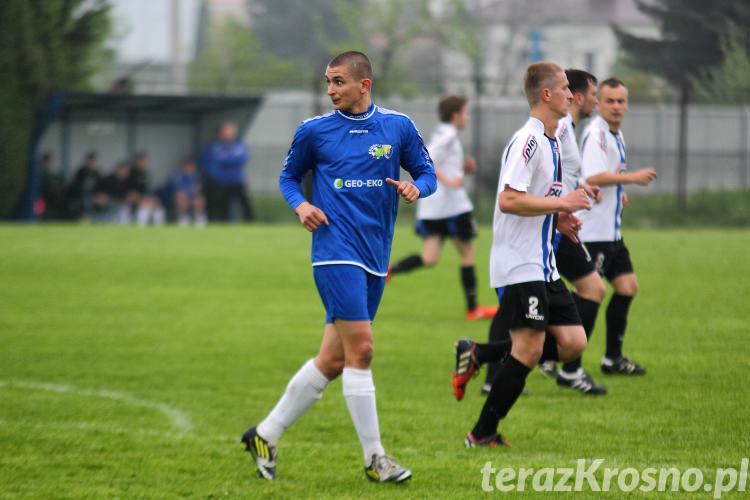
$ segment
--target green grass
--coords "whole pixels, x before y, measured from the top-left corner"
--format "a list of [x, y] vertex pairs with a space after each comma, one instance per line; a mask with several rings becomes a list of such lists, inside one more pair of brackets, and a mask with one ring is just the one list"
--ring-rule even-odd
[[[631, 309], [625, 351], [650, 370], [643, 379], [605, 378], [596, 367], [605, 345], [603, 313], [583, 364], [611, 393], [604, 398], [591, 398], [560, 389], [534, 371], [526, 383], [531, 396], [522, 397], [500, 428], [513, 444], [511, 449], [464, 449], [461, 438], [473, 425], [483, 402], [477, 380], [470, 385], [465, 402], [454, 402], [451, 389], [452, 340], [462, 336], [486, 339], [489, 322], [469, 323], [464, 320], [457, 257], [449, 247], [436, 269], [396, 278], [388, 285], [375, 325], [374, 370], [383, 441], [388, 451], [413, 470], [414, 480], [403, 486], [369, 484], [363, 476], [361, 450], [336, 380], [320, 402], [280, 440], [279, 481], [271, 483], [255, 479], [249, 457], [238, 442], [241, 433], [268, 413], [293, 373], [316, 352], [322, 332], [323, 312], [309, 268], [309, 234], [296, 225], [210, 227], [203, 229], [0, 225], [0, 499], [165, 498], [354, 499], [565, 498], [624, 498], [616, 485], [608, 492], [482, 492], [482, 469], [488, 461], [496, 468], [575, 467], [577, 459], [604, 459], [603, 468], [698, 467], [710, 482], [717, 467], [736, 467], [750, 454], [750, 388], [749, 230], [628, 230], [625, 235], [642, 288]], [[484, 227], [477, 244], [481, 300], [494, 301], [485, 276], [490, 230]], [[421, 245], [407, 225], [398, 226], [393, 258], [418, 250]], [[635, 492], [627, 498], [712, 498], [707, 492]], [[732, 491], [721, 498], [746, 498], [747, 492]]]

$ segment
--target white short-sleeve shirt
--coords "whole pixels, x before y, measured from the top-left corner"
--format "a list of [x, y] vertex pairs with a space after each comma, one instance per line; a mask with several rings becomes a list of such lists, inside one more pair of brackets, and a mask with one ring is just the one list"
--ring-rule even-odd
[[[598, 116], [592, 120], [583, 133], [581, 145], [581, 178], [585, 180], [600, 173], [608, 172], [617, 174], [626, 171], [625, 141], [621, 130], [616, 133], [612, 132], [605, 120]], [[576, 213], [582, 220], [583, 224], [578, 236], [581, 241], [586, 242], [615, 241], [622, 239], [620, 230], [624, 191], [622, 184], [601, 186], [602, 201], [598, 203], [593, 203], [590, 210]]]
[[[495, 288], [520, 283], [535, 281], [553, 281], [559, 279], [552, 242], [556, 220], [556, 215], [522, 216], [502, 212], [496, 201], [493, 222], [493, 239], [490, 256], [490, 285]], [[497, 194], [503, 191], [506, 185], [518, 191], [522, 191], [537, 197], [560, 197], [562, 193], [562, 171], [559, 146], [556, 139], [547, 137], [544, 132], [544, 124], [532, 116], [514, 135], [503, 153]]]
[[[464, 152], [458, 134], [457, 128], [449, 123], [441, 123], [434, 131], [428, 143], [427, 148], [435, 166], [445, 176], [452, 179], [464, 177]], [[473, 206], [466, 190], [463, 186], [453, 188], [447, 186], [438, 179], [438, 188], [431, 196], [417, 200], [416, 217], [420, 219], [434, 220], [452, 217], [473, 210]]]
[[572, 116], [569, 114], [559, 120], [556, 132], [556, 136], [559, 142], [562, 153], [563, 191], [563, 196], [575, 190], [578, 186], [581, 168], [581, 158], [574, 130]]

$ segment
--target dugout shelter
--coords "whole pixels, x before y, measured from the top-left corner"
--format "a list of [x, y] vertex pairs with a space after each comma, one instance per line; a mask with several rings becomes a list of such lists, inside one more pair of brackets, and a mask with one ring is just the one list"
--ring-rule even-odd
[[20, 219], [35, 220], [34, 203], [39, 194], [40, 167], [38, 160], [43, 152], [52, 152], [58, 169], [69, 181], [89, 151], [98, 152], [101, 173], [105, 175], [112, 171], [117, 162], [132, 159], [136, 153], [143, 151], [149, 154], [150, 188], [162, 187], [178, 168], [181, 160], [187, 156], [198, 157], [204, 146], [214, 139], [218, 126], [227, 120], [237, 124], [240, 138], [244, 137], [263, 101], [262, 95], [222, 96], [196, 95], [169, 95], [71, 92], [50, 95], [37, 119], [27, 178], [27, 190], [18, 212]]

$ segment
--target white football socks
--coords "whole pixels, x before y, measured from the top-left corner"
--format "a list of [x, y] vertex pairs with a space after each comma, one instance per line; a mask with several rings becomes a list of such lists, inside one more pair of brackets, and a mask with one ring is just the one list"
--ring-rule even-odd
[[321, 398], [323, 392], [330, 382], [325, 376], [315, 365], [313, 359], [309, 359], [295, 374], [289, 382], [283, 395], [271, 412], [257, 427], [257, 433], [271, 444], [275, 446], [281, 434], [308, 410], [312, 407], [315, 402]]
[[363, 449], [365, 462], [368, 466], [372, 459], [373, 454], [384, 455], [385, 452], [380, 440], [380, 436], [375, 394], [375, 388], [371, 370], [344, 367], [342, 377], [342, 384], [343, 394]]

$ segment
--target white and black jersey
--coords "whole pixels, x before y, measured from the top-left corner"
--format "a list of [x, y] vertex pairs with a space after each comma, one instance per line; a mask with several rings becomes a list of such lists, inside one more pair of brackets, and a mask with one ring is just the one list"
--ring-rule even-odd
[[[451, 179], [464, 178], [464, 152], [458, 134], [457, 128], [449, 123], [441, 123], [434, 131], [426, 147], [435, 166], [445, 176]], [[448, 187], [438, 179], [438, 188], [429, 198], [421, 198], [417, 201], [416, 218], [422, 220], [430, 220], [443, 219], [473, 211], [473, 206], [464, 186], [456, 187]]]
[[[605, 120], [598, 116], [591, 120], [584, 132], [581, 145], [581, 178], [585, 180], [598, 174], [609, 172], [618, 175], [626, 170], [625, 142], [622, 132], [612, 132]], [[622, 184], [601, 186], [602, 202], [593, 204], [590, 210], [576, 213], [582, 220], [583, 224], [578, 238], [583, 242], [606, 241], [617, 241], [622, 239], [620, 230], [623, 205], [624, 190]]]
[[[535, 281], [554, 281], [559, 279], [553, 249], [553, 237], [555, 230], [557, 215], [522, 216], [502, 212], [496, 201], [493, 222], [493, 239], [490, 257], [490, 285], [495, 288], [512, 284]], [[562, 170], [559, 146], [556, 139], [545, 136], [543, 123], [532, 116], [514, 135], [503, 152], [497, 196], [507, 187], [538, 197], [560, 197], [562, 193]]]
[[563, 190], [563, 196], [577, 189], [579, 181], [581, 169], [581, 157], [575, 135], [572, 116], [569, 114], [559, 120], [556, 132], [556, 136], [559, 142], [562, 153]]

